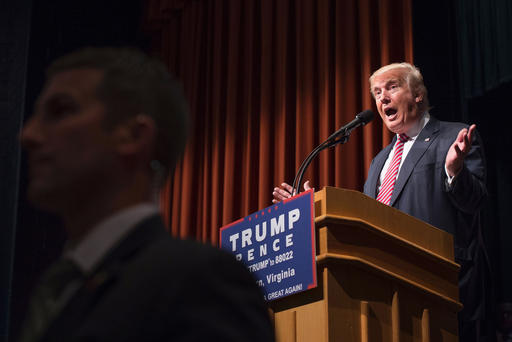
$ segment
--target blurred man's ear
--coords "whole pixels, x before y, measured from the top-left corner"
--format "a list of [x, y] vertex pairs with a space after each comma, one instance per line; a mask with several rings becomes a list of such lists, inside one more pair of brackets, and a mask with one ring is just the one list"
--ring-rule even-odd
[[153, 118], [145, 114], [140, 114], [125, 120], [124, 120], [113, 128], [113, 138], [116, 149], [122, 156], [139, 155], [144, 155], [151, 160], [156, 139], [157, 130]]

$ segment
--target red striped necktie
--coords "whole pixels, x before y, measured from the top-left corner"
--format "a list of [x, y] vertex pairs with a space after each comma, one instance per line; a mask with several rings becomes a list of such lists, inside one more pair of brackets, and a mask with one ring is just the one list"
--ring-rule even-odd
[[405, 134], [400, 134], [395, 145], [393, 158], [389, 166], [384, 179], [378, 195], [377, 200], [387, 205], [389, 205], [392, 195], [394, 187], [402, 157], [403, 152], [404, 144], [410, 138]]

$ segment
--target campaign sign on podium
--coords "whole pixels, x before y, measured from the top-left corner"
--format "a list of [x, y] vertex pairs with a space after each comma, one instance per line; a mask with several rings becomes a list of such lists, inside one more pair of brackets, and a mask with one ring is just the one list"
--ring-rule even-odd
[[220, 247], [231, 252], [248, 267], [249, 271], [255, 276], [258, 285], [262, 287], [266, 300], [272, 300], [307, 290], [317, 286], [316, 271], [313, 190], [309, 190], [296, 196], [258, 211], [244, 218], [222, 227], [220, 231]]

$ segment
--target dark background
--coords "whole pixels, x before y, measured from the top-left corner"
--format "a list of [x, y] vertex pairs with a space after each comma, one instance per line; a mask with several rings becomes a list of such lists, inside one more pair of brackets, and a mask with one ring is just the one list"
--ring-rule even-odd
[[[44, 69], [51, 60], [78, 47], [89, 45], [132, 45], [148, 50], [150, 38], [140, 30], [144, 1], [73, 1], [1, 0], [0, 6], [0, 261], [2, 276], [0, 280], [0, 340], [7, 340], [8, 330], [13, 336], [17, 333], [30, 290], [43, 269], [59, 254], [64, 238], [59, 228], [58, 220], [31, 207], [25, 199], [26, 169], [17, 139], [23, 121], [30, 116], [32, 106], [44, 80]], [[512, 113], [508, 104], [512, 91], [512, 25], [508, 18], [512, 18], [512, 6], [508, 0], [433, 0], [429, 1], [413, 0], [413, 22], [414, 62], [422, 70], [432, 106], [432, 114], [442, 120], [476, 123], [483, 140], [487, 158], [489, 199], [485, 204], [483, 237], [487, 245], [497, 303], [512, 302], [512, 275], [507, 266], [511, 259], [512, 231], [509, 227], [512, 217], [509, 195], [512, 191], [512, 137], [508, 130], [508, 118]]]
[[145, 41], [140, 33], [140, 23], [143, 6], [142, 1], [98, 0], [89, 1], [3, 0], [0, 4], [0, 188], [0, 249], [1, 257], [0, 262], [2, 275], [0, 287], [0, 342], [17, 335], [29, 299], [28, 295], [41, 273], [60, 253], [64, 240], [64, 235], [56, 218], [33, 208], [26, 200], [26, 165], [17, 140], [21, 125], [30, 116], [34, 102], [44, 82], [44, 70], [53, 59], [75, 49], [88, 45], [135, 46], [146, 50]]

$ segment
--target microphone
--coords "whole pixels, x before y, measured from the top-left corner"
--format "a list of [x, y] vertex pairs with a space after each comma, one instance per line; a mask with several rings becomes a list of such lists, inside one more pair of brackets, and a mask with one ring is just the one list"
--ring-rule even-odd
[[[306, 169], [319, 152], [325, 149], [341, 143], [342, 144], [347, 142], [350, 135], [351, 131], [359, 126], [364, 125], [374, 119], [374, 113], [370, 110], [366, 110], [357, 114], [355, 119], [350, 122], [333, 133], [329, 138], [314, 149], [306, 158], [299, 167], [292, 186], [292, 194], [297, 194], [301, 191], [299, 188]], [[338, 140], [337, 138], [341, 136]]]
[[337, 137], [342, 133], [348, 133], [354, 129], [361, 125], [363, 126], [374, 119], [374, 112], [368, 109], [364, 111], [357, 114], [354, 120], [353, 120], [333, 133], [327, 140], [327, 141], [331, 141]]

